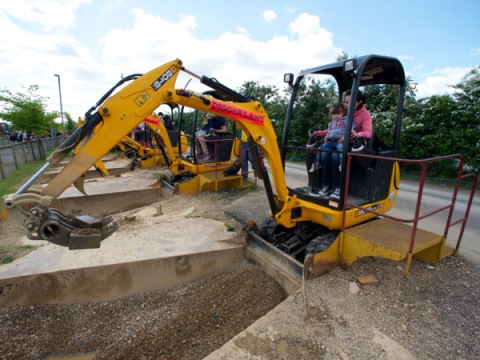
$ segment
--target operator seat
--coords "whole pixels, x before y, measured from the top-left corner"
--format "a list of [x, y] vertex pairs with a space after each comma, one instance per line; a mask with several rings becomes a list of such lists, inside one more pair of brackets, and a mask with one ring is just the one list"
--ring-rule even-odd
[[210, 157], [218, 162], [229, 161], [231, 157], [232, 149], [234, 143], [235, 137], [232, 133], [227, 132], [227, 133], [218, 136], [217, 135], [215, 139], [211, 139], [205, 138]]
[[[360, 157], [353, 157], [351, 164], [349, 195], [363, 199], [367, 202], [372, 202], [384, 199], [388, 196], [389, 187], [392, 173], [393, 161], [380, 160]], [[384, 156], [387, 157], [397, 157], [397, 152], [389, 148], [381, 141], [376, 133], [372, 131], [372, 136], [367, 142], [367, 144], [363, 150], [359, 152], [360, 154]]]

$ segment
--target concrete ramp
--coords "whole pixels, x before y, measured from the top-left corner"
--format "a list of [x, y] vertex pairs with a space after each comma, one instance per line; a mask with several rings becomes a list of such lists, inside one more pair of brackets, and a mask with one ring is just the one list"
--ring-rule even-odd
[[126, 262], [121, 262], [97, 266], [81, 267], [0, 279], [0, 306], [46, 304], [75, 304], [91, 302], [107, 301], [139, 293], [163, 290], [198, 279], [213, 272], [223, 271], [244, 260], [244, 246], [236, 246], [228, 249], [207, 251], [163, 258], [161, 253], [157, 254], [159, 258]]
[[85, 180], [84, 189], [87, 195], [83, 194], [73, 186], [69, 188], [56, 199], [53, 201], [51, 206], [69, 214], [76, 214], [80, 213], [95, 216], [117, 213], [151, 204], [163, 200], [163, 191], [160, 184], [157, 180], [155, 172], [148, 170], [138, 170], [124, 173], [118, 176], [111, 176], [99, 178], [94, 178]]
[[[158, 201], [151, 205], [114, 215], [115, 219], [119, 224], [119, 230], [103, 241], [99, 249], [73, 250], [42, 241], [45, 245], [19, 259], [0, 267], [0, 306], [49, 303], [76, 303], [90, 301], [105, 301], [141, 292], [160, 290], [197, 279], [213, 272], [222, 271], [245, 259], [245, 242], [244, 237], [228, 230], [224, 223], [216, 220], [190, 216], [195, 209], [187, 199], [178, 197], [180, 203], [170, 208], [167, 202]], [[118, 196], [103, 192], [99, 197], [109, 204], [108, 196]], [[120, 179], [114, 178], [110, 181], [105, 180], [105, 185], [113, 187], [112, 181]], [[80, 196], [76, 201], [82, 206], [87, 206], [80, 203], [87, 197]], [[37, 241], [30, 241], [25, 238], [25, 243], [39, 245]], [[68, 194], [64, 194], [65, 203], [72, 200], [68, 198]], [[148, 176], [139, 172], [144, 181]], [[99, 193], [101, 187], [97, 184], [96, 189]], [[119, 191], [120, 186], [115, 186], [115, 190]], [[163, 211], [158, 211], [163, 205]]]
[[[109, 155], [101, 159], [110, 176], [116, 176], [133, 170], [134, 165], [132, 159], [127, 159], [119, 158], [115, 155]], [[59, 167], [51, 169], [40, 176], [37, 181], [41, 184], [45, 184], [50, 182], [63, 168], [68, 162], [61, 162]], [[85, 179], [97, 178], [102, 176], [100, 172], [94, 167], [91, 167], [85, 174]]]

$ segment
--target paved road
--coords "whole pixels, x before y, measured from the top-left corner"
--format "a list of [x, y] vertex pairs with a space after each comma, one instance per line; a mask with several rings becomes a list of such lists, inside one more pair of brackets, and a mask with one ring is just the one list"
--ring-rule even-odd
[[[480, 266], [480, 197], [477, 192], [472, 205], [468, 222], [463, 237], [460, 248], [460, 255]], [[417, 196], [418, 184], [413, 181], [408, 181], [402, 180], [400, 187], [399, 196], [394, 208], [388, 214], [404, 219], [410, 219], [413, 217]], [[448, 186], [430, 185], [426, 185], [422, 200], [421, 214], [427, 213], [437, 208], [442, 207], [450, 203], [453, 189]], [[307, 172], [303, 163], [297, 163], [287, 162], [286, 167], [286, 173], [287, 183], [289, 187], [299, 187], [307, 184]], [[448, 213], [444, 211], [420, 222], [419, 227], [438, 234], [443, 234]], [[458, 195], [453, 219], [456, 220], [464, 216], [469, 194], [467, 190], [461, 189]], [[449, 230], [447, 238], [449, 246], [455, 246], [460, 230], [460, 225], [456, 225]]]

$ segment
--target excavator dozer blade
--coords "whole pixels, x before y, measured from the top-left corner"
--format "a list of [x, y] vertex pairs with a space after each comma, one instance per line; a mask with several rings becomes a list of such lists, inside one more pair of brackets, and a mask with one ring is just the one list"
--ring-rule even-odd
[[300, 262], [284, 253], [270, 244], [261, 237], [255, 222], [250, 222], [247, 227], [248, 245], [246, 251], [246, 255], [249, 260], [256, 264], [261, 268], [269, 275], [273, 277], [291, 295], [300, 288], [303, 280], [304, 267]]
[[168, 199], [172, 197], [175, 192], [175, 186], [170, 184], [169, 182], [164, 179], [161, 180], [162, 188], [162, 192], [165, 197], [166, 198]]

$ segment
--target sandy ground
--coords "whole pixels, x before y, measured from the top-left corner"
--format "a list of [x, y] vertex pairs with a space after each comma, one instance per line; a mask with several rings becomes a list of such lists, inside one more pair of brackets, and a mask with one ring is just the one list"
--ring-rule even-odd
[[[296, 359], [480, 359], [480, 278], [478, 268], [459, 258], [447, 258], [433, 268], [414, 260], [408, 278], [402, 278], [403, 265], [380, 259], [362, 259], [347, 270], [337, 269], [322, 277], [308, 282], [296, 293], [288, 297], [276, 283], [253, 265], [244, 262], [223, 273], [217, 273], [197, 281], [165, 291], [141, 294], [112, 301], [79, 305], [49, 305], [15, 306], [0, 309], [0, 359], [33, 359], [91, 353], [91, 358], [128, 359], [202, 359]], [[240, 234], [248, 219], [260, 220], [267, 212], [262, 190], [257, 192], [226, 191], [175, 197], [163, 204], [163, 211], [178, 220], [162, 224], [162, 231], [180, 235], [192, 219], [204, 221], [215, 229], [210, 236]], [[133, 223], [123, 222], [121, 231], [135, 233], [136, 227], [150, 226], [155, 217], [142, 215], [153, 211], [156, 207], [150, 206], [136, 210], [139, 217]], [[3, 219], [0, 223], [1, 241], [21, 241], [18, 225]], [[379, 280], [378, 285], [360, 286], [357, 277], [371, 275]], [[136, 239], [138, 247], [143, 241], [151, 244], [152, 238]], [[226, 224], [233, 228], [234, 232], [225, 232]], [[51, 249], [51, 244], [39, 250]], [[41, 253], [37, 250], [28, 256]], [[8, 266], [15, 269], [14, 262]]]

